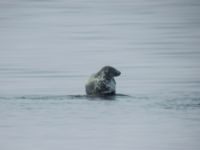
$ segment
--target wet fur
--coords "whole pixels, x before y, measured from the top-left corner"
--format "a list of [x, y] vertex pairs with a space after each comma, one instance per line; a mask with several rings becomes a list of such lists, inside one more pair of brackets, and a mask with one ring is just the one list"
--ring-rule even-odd
[[92, 75], [89, 79], [85, 86], [87, 96], [88, 95], [104, 96], [109, 95], [115, 95], [116, 91], [116, 83], [114, 77], [117, 76], [118, 76], [122, 73], [116, 69], [110, 66], [105, 66], [98, 72], [97, 73]]

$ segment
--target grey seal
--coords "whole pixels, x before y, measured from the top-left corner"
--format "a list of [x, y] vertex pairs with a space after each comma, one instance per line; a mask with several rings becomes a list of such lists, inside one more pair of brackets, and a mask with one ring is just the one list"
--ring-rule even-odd
[[98, 96], [102, 96], [115, 95], [116, 91], [116, 83], [114, 77], [116, 77], [120, 75], [122, 73], [113, 67], [109, 66], [105, 66], [102, 68], [96, 73], [92, 75], [91, 76], [87, 82], [85, 86], [86, 94], [89, 95]]

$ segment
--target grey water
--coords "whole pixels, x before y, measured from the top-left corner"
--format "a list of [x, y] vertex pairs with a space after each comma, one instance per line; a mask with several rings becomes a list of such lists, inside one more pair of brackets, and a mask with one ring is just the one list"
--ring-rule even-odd
[[[73, 0], [0, 0], [0, 150], [80, 150], [131, 150], [135, 149], [140, 150], [200, 150], [200, 144], [200, 22], [200, 0], [194, 0]], [[91, 74], [97, 72], [103, 65], [112, 65], [122, 72], [121, 76], [116, 78], [118, 95], [111, 97], [91, 97], [85, 96], [84, 84]]]

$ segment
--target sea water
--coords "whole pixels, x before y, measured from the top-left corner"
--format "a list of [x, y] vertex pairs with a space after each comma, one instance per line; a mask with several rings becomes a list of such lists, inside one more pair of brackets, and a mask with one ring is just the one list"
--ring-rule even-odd
[[[7, 150], [99, 150], [178, 150], [200, 150], [200, 145], [200, 27], [200, 1], [196, 0], [100, 0], [0, 0], [0, 150]], [[117, 87], [116, 92], [122, 95], [106, 98], [85, 96], [84, 86], [90, 75], [96, 72], [105, 65], [115, 66], [123, 74], [116, 78]]]

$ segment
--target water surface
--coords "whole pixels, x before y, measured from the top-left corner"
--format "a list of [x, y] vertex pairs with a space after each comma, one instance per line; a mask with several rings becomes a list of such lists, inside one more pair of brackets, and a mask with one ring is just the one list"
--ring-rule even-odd
[[[42, 150], [67, 149], [74, 150], [85, 149], [94, 150], [98, 149], [111, 150], [131, 150], [135, 149], [148, 150], [188, 149], [195, 150], [200, 149], [199, 141], [200, 137], [200, 56], [200, 18], [200, 2], [196, 0], [167, 0], [82, 0], [14, 0], [1, 0], [0, 5], [0, 128], [0, 149], [5, 150]], [[117, 92], [128, 96], [118, 96], [107, 98], [93, 98], [85, 96], [84, 85], [89, 76], [105, 65], [110, 65], [115, 67], [123, 73], [117, 79]]]

